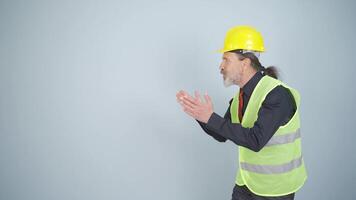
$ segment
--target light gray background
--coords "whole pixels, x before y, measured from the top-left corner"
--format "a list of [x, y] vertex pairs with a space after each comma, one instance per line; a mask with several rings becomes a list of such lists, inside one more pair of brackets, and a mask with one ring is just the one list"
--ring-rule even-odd
[[224, 88], [218, 68], [221, 55], [214, 52], [222, 46], [226, 31], [234, 25], [249, 24], [258, 28], [264, 36], [267, 51], [260, 60], [265, 66], [277, 65], [282, 73], [282, 80], [300, 91], [302, 96], [301, 111], [304, 156], [309, 177], [303, 188], [297, 193], [296, 198], [309, 200], [322, 199], [356, 199], [355, 182], [356, 157], [354, 153], [355, 133], [355, 57], [356, 5], [355, 1], [196, 1], [186, 0], [170, 1], [8, 1], [0, 0], [0, 200], [142, 199], [204, 200], [230, 199], [237, 168], [237, 146], [231, 142], [219, 143], [202, 131], [196, 122], [182, 112], [175, 98], [176, 91], [184, 88], [191, 93], [195, 90], [206, 91], [212, 96], [216, 113], [224, 114], [230, 98], [238, 91], [237, 87]]

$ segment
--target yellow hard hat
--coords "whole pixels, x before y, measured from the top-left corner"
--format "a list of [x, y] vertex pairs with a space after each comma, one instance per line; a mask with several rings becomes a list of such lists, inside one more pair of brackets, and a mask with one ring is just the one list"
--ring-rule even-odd
[[261, 34], [254, 28], [250, 26], [244, 26], [236, 26], [228, 30], [228, 31], [226, 35], [224, 43], [224, 47], [217, 52], [223, 53], [229, 51], [238, 49], [250, 51], [263, 52], [265, 51], [263, 39]]

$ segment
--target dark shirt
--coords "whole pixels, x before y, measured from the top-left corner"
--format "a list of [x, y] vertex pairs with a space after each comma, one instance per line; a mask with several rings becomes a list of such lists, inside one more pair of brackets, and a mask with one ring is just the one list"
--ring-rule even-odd
[[[294, 99], [292, 95], [288, 89], [280, 85], [272, 90], [266, 97], [261, 106], [258, 112], [258, 117], [252, 128], [245, 128], [239, 123], [232, 123], [231, 118], [230, 109], [232, 98], [229, 103], [230, 104], [223, 118], [214, 112], [207, 122], [209, 123], [204, 123], [197, 120], [204, 131], [215, 139], [220, 142], [224, 142], [228, 139], [236, 144], [247, 148], [256, 152], [260, 151], [267, 143], [280, 126], [285, 125], [292, 117], [296, 111], [296, 107]], [[258, 72], [240, 89], [244, 91], [243, 98], [243, 113], [244, 113], [251, 95], [257, 84], [264, 75]]]

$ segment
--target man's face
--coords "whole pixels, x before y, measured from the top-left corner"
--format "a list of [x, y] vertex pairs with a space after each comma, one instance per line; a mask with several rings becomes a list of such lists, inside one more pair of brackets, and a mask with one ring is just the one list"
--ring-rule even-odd
[[234, 53], [229, 52], [225, 52], [222, 57], [222, 61], [220, 65], [220, 72], [223, 76], [224, 83], [225, 87], [228, 87], [234, 84], [236, 84], [240, 83], [243, 70], [242, 69], [242, 61], [239, 60], [238, 56]]

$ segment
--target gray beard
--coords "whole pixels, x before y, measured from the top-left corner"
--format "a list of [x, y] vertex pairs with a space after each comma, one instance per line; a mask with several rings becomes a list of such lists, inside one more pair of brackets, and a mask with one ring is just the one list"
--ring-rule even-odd
[[228, 77], [227, 76], [224, 80], [224, 85], [225, 87], [229, 87], [234, 84], [233, 80]]

